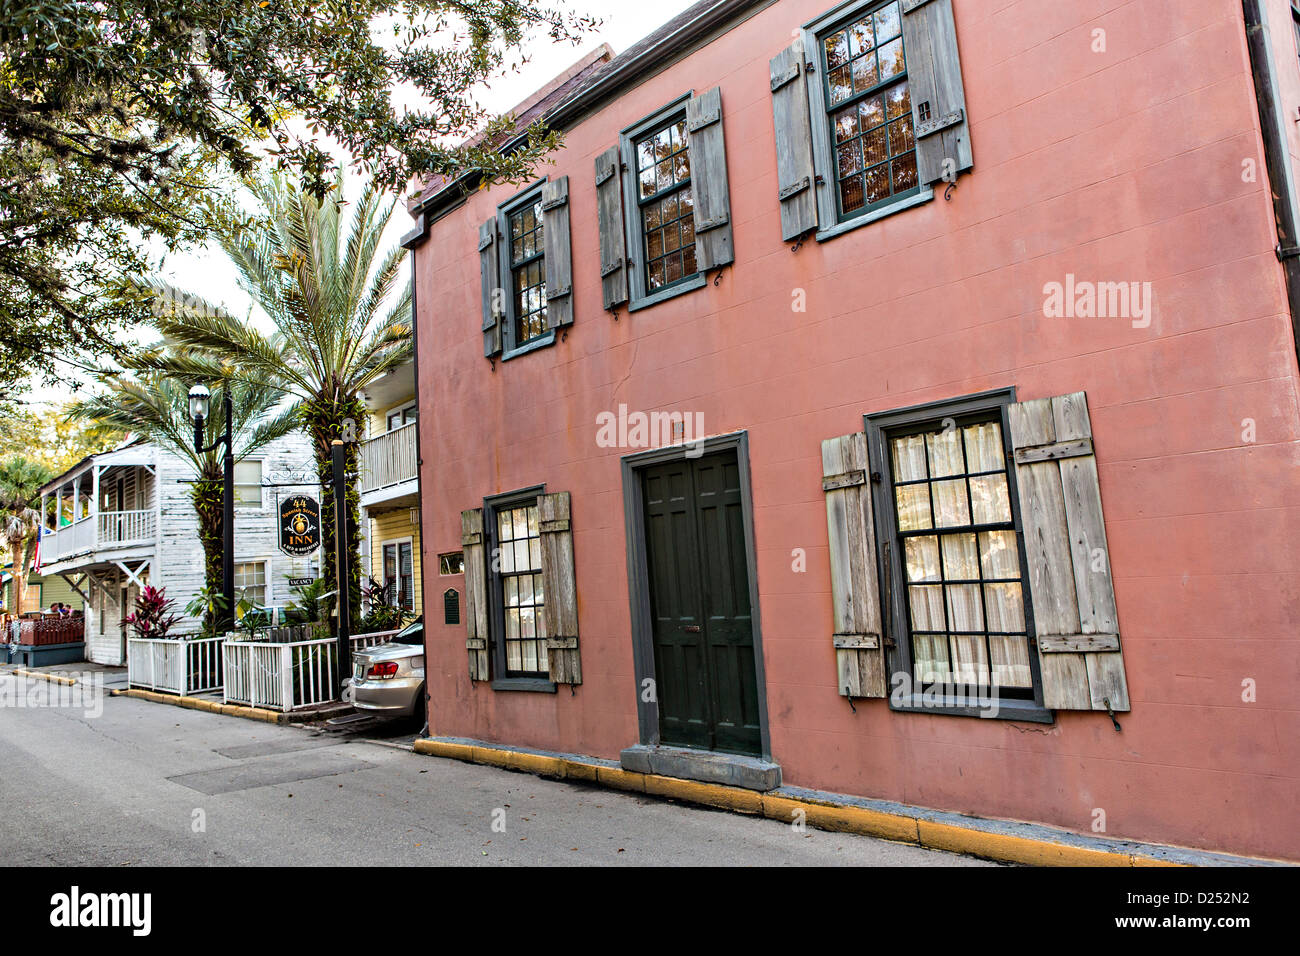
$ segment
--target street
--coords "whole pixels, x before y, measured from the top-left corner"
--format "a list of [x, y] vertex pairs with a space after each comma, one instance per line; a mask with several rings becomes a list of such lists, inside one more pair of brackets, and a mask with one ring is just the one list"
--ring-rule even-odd
[[[391, 740], [284, 727], [122, 697], [105, 699], [100, 716], [76, 707], [0, 707], [0, 801], [5, 819], [0, 831], [0, 865], [474, 865], [831, 865], [978, 866], [984, 861], [848, 834], [796, 829], [778, 822], [415, 754]], [[7, 704], [26, 677], [0, 675]]]

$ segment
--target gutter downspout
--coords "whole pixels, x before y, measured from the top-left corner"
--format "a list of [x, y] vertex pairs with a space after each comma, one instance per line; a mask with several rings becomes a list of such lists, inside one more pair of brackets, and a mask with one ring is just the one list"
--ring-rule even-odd
[[1278, 241], [1275, 252], [1283, 268], [1297, 360], [1300, 363], [1300, 245], [1297, 240], [1300, 212], [1297, 208], [1297, 189], [1290, 157], [1268, 27], [1261, 0], [1242, 0], [1248, 46], [1265, 155], [1266, 169], [1271, 190]]

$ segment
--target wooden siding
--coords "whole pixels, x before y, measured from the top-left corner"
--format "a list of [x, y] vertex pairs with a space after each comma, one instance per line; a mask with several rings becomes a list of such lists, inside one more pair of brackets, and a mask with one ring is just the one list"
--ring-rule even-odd
[[383, 581], [383, 547], [385, 543], [410, 539], [412, 545], [413, 580], [415, 589], [414, 608], [416, 614], [422, 613], [421, 563], [420, 540], [418, 519], [412, 519], [412, 509], [403, 507], [371, 518], [371, 540], [370, 575], [376, 581]]

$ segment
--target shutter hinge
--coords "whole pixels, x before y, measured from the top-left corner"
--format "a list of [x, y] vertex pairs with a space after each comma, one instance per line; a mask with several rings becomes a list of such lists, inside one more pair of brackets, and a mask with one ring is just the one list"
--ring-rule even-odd
[[814, 182], [819, 186], [825, 185], [825, 177], [821, 174], [816, 174], [814, 178]]
[[816, 72], [816, 67], [810, 60], [805, 63], [805, 69], [807, 73], [812, 74]]
[[897, 641], [891, 636], [885, 636], [882, 640], [883, 646], [886, 648], [893, 649], [897, 647]]
[[873, 484], [880, 484], [882, 481], [882, 476], [880, 472], [874, 471], [870, 475], [870, 479]]

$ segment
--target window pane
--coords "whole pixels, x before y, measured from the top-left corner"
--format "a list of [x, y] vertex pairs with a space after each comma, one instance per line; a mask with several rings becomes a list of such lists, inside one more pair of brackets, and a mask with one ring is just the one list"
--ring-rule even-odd
[[848, 60], [848, 52], [847, 37], [845, 31], [840, 31], [826, 38], [824, 42], [827, 66], [832, 69], [845, 64]]
[[909, 537], [905, 542], [905, 561], [907, 572], [907, 580], [911, 582], [940, 580], [939, 553], [938, 538], [933, 536]]
[[966, 484], [964, 478], [955, 480], [937, 481], [932, 484], [933, 505], [935, 513], [935, 526], [940, 527], [955, 527], [970, 524], [969, 504], [967, 499]]
[[988, 624], [988, 630], [992, 632], [1025, 632], [1025, 624], [1022, 591], [1020, 583], [993, 583], [984, 585]]
[[1015, 532], [1010, 530], [985, 532], [979, 533], [981, 565], [984, 579], [1020, 578], [1020, 567]]
[[943, 556], [943, 572], [945, 580], [974, 580], [980, 577], [975, 534], [952, 534], [943, 536], [941, 541]]
[[953, 683], [986, 685], [990, 682], [985, 641], [982, 636], [968, 636], [950, 635], [950, 642], [953, 676]]
[[519, 603], [518, 584], [517, 578], [512, 576], [504, 579], [503, 584], [504, 604], [507, 608], [512, 607], [517, 607]]
[[853, 62], [852, 71], [854, 88], [854, 92], [863, 92], [877, 85], [880, 79], [877, 68], [875, 55], [866, 55]]
[[860, 57], [874, 48], [875, 44], [872, 32], [871, 21], [869, 17], [855, 23], [849, 28], [850, 46], [849, 54], [853, 57]]
[[911, 116], [911, 109], [909, 89], [909, 84], [905, 81], [892, 86], [885, 93], [888, 118], [893, 119], [904, 115]]
[[898, 522], [900, 531], [908, 531], [928, 529], [932, 526], [930, 509], [929, 488], [927, 484], [916, 484], [896, 487]]
[[869, 130], [881, 125], [885, 122], [883, 96], [875, 95], [858, 104], [859, 122], [861, 130]]
[[1006, 474], [998, 474], [970, 479], [971, 504], [973, 513], [972, 517], [975, 524], [987, 524], [1011, 521], [1011, 516]]
[[880, 80], [882, 81], [902, 73], [905, 69], [903, 45], [902, 37], [881, 45], [878, 50]]
[[911, 613], [912, 627], [914, 631], [941, 631], [945, 629], [945, 618], [941, 585], [909, 585], [908, 594]]
[[912, 435], [892, 439], [893, 467], [893, 477], [896, 482], [905, 481], [921, 480], [928, 477], [926, 462], [925, 439], [923, 435]]
[[898, 3], [894, 2], [875, 12], [874, 17], [875, 33], [877, 42], [882, 43], [898, 35], [901, 31], [901, 24]]
[[963, 474], [965, 469], [961, 449], [961, 433], [954, 427], [935, 433], [931, 433], [926, 436], [927, 440], [930, 472], [931, 476], [936, 478]]
[[841, 102], [849, 97], [852, 93], [851, 76], [850, 68], [846, 66], [831, 71], [829, 91], [832, 104]]
[[915, 681], [923, 684], [942, 683], [948, 682], [950, 678], [949, 656], [947, 636], [941, 635], [917, 635], [912, 638], [913, 654], [913, 669]]
[[987, 472], [1003, 469], [1005, 465], [1003, 453], [1000, 423], [989, 422], [968, 426], [963, 430], [968, 468], [969, 473]]
[[1027, 641], [1021, 637], [1012, 637], [990, 636], [989, 643], [993, 686], [1004, 687], [1029, 688], [1032, 683]]
[[908, 154], [892, 162], [893, 192], [902, 192], [916, 187], [918, 182], [915, 153]]
[[984, 625], [980, 589], [978, 584], [945, 585], [945, 593], [948, 604], [948, 611], [950, 626], [952, 631], [968, 632], [983, 631]]

